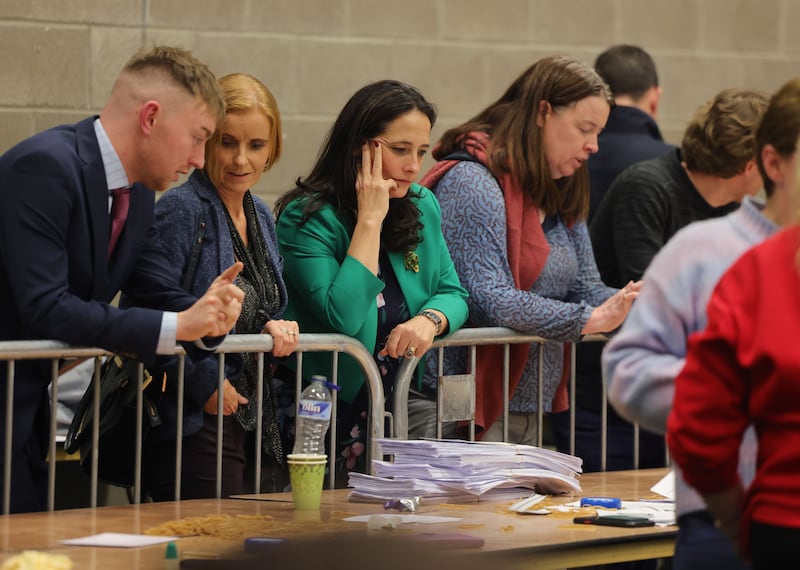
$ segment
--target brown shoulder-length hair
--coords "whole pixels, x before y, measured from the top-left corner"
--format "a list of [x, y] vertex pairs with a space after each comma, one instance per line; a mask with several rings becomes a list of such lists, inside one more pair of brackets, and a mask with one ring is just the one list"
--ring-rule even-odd
[[440, 159], [460, 148], [466, 134], [473, 131], [483, 131], [491, 136], [487, 167], [497, 177], [508, 173], [517, 178], [523, 191], [528, 194], [539, 208], [549, 215], [558, 215], [568, 222], [585, 219], [589, 202], [589, 186], [587, 166], [583, 165], [571, 176], [556, 180], [551, 175], [541, 129], [536, 122], [545, 101], [556, 110], [572, 106], [582, 99], [593, 96], [605, 99], [610, 105], [613, 101], [611, 91], [595, 70], [586, 64], [568, 56], [551, 56], [539, 60], [523, 72], [508, 88], [500, 98], [468, 121], [445, 132], [433, 153], [435, 159]]

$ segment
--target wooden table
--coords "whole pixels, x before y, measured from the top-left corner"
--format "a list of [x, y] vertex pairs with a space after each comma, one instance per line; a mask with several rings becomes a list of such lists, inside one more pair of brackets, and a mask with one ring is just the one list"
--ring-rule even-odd
[[[0, 516], [0, 562], [18, 551], [30, 549], [67, 554], [79, 569], [147, 569], [163, 567], [164, 545], [133, 549], [70, 547], [60, 544], [60, 540], [105, 532], [139, 533], [170, 520], [213, 514], [269, 515], [281, 523], [328, 532], [339, 532], [344, 529], [366, 534], [366, 524], [344, 522], [340, 519], [352, 514], [384, 514], [383, 505], [347, 502], [347, 490], [324, 491], [320, 512], [295, 511], [289, 494], [248, 496], [249, 500], [238, 498], [155, 503]], [[571, 516], [547, 516], [519, 515], [506, 510], [507, 502], [478, 502], [464, 505], [425, 505], [420, 507], [419, 514], [461, 517], [459, 522], [403, 525], [399, 535], [412, 536], [417, 533], [459, 533], [482, 537], [485, 542], [483, 549], [470, 551], [470, 557], [485, 557], [494, 568], [527, 568], [543, 570], [622, 561], [672, 556], [677, 527], [657, 527], [630, 529], [572, 524]], [[616, 496], [625, 499], [653, 498], [649, 488], [665, 474], [666, 469], [588, 474], [582, 477], [583, 496]], [[182, 553], [191, 550], [241, 552], [241, 541], [208, 541], [198, 537], [182, 539], [177, 543]], [[558, 497], [553, 502], [569, 502], [576, 497]]]

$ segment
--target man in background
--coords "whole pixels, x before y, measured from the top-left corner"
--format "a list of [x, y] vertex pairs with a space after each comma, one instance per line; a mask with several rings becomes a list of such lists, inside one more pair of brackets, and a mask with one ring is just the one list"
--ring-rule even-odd
[[602, 52], [595, 61], [595, 69], [611, 88], [615, 103], [605, 127], [598, 139], [599, 151], [589, 157], [588, 165], [591, 191], [589, 223], [615, 177], [629, 166], [638, 162], [661, 156], [675, 147], [664, 142], [660, 131], [655, 121], [662, 93], [654, 61], [648, 53], [640, 47], [631, 45], [616, 45]]

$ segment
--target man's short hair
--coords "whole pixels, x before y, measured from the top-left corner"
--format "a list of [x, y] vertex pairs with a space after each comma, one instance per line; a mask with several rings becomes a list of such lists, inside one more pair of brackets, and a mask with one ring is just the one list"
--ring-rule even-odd
[[754, 160], [756, 153], [756, 132], [762, 117], [768, 106], [768, 97], [760, 91], [730, 88], [722, 91], [698, 109], [685, 131], [681, 146], [682, 158], [689, 170], [723, 178], [730, 178], [741, 173], [749, 160]]
[[600, 54], [595, 61], [595, 69], [610, 87], [615, 96], [622, 95], [629, 96], [635, 100], [639, 99], [651, 88], [659, 85], [655, 64], [650, 55], [643, 48], [633, 45], [622, 44], [610, 47]]
[[154, 70], [160, 71], [176, 85], [192, 96], [199, 97], [208, 105], [209, 109], [217, 118], [218, 124], [224, 119], [225, 111], [224, 96], [215, 76], [208, 67], [197, 59], [187, 50], [175, 47], [165, 46], [157, 46], [150, 48], [142, 48], [130, 58], [123, 68], [122, 73], [138, 73]]

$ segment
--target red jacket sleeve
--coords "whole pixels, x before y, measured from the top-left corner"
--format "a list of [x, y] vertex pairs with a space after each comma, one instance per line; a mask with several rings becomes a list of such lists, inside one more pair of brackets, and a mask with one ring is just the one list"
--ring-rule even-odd
[[746, 380], [747, 376], [741, 365], [740, 352], [748, 341], [745, 334], [752, 329], [745, 307], [751, 306], [746, 300], [753, 285], [752, 265], [745, 257], [722, 278], [708, 306], [708, 324], [706, 330], [689, 336], [686, 364], [676, 380], [673, 408], [668, 420], [668, 443], [673, 459], [681, 468], [686, 482], [703, 494], [718, 492], [730, 487], [737, 482], [738, 452], [743, 434], [749, 423], [747, 408], [748, 388]]

